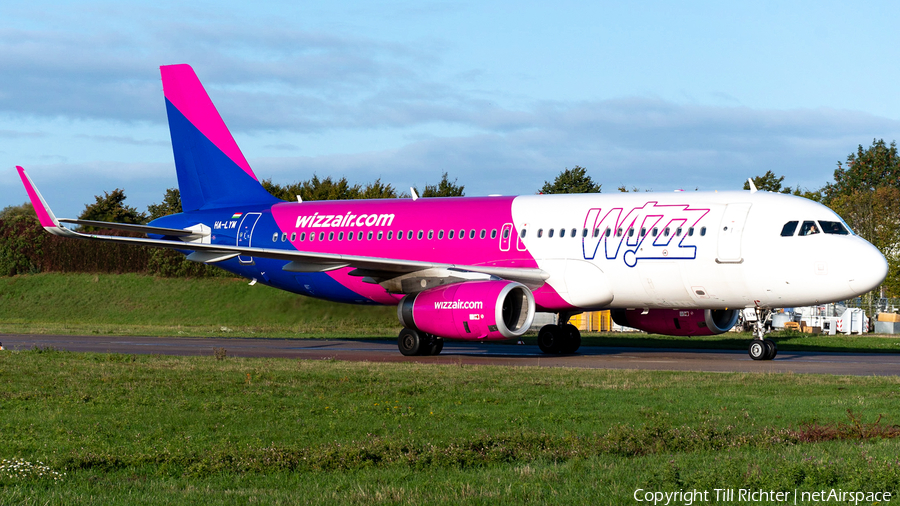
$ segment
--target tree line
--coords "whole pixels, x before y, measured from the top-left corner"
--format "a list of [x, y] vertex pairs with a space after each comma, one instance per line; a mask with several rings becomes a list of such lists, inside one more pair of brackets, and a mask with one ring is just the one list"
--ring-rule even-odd
[[[888, 260], [890, 270], [883, 287], [887, 295], [900, 296], [900, 158], [895, 141], [888, 144], [883, 140], [875, 140], [867, 149], [861, 145], [843, 161], [838, 162], [832, 180], [816, 190], [784, 185], [785, 176], [769, 172], [752, 178], [757, 189], [800, 196], [820, 202], [837, 212], [855, 232], [879, 248]], [[75, 241], [46, 234], [40, 227], [30, 203], [11, 207], [0, 210], [0, 276], [40, 272], [97, 272], [112, 273], [133, 272], [164, 276], [208, 276], [223, 275], [224, 271], [185, 260], [181, 254], [173, 251], [85, 241]], [[411, 196], [378, 179], [369, 184], [352, 184], [345, 178], [319, 177], [315, 175], [310, 179], [289, 184], [278, 184], [267, 178], [261, 183], [272, 195], [286, 201], [296, 201], [298, 197], [304, 201], [347, 199], [406, 198]], [[95, 197], [95, 202], [86, 205], [78, 219], [143, 224], [165, 215], [182, 212], [178, 188], [169, 188], [159, 203], [150, 205], [145, 213], [127, 205], [125, 192], [120, 188]], [[535, 192], [544, 194], [575, 193], [601, 193], [602, 185], [594, 181], [583, 166], [575, 165], [572, 169], [566, 168]], [[423, 189], [413, 188], [419, 197], [453, 197], [465, 195], [465, 187], [444, 172], [439, 183], [424, 185]], [[105, 235], [130, 235], [126, 232], [106, 230]], [[642, 191], [619, 186], [618, 192]], [[744, 180], [743, 189], [750, 189], [749, 183]]]

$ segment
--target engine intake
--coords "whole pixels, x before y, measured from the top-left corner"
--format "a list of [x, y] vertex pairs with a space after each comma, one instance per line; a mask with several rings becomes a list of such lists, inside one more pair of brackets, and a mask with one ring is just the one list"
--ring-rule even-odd
[[403, 326], [445, 338], [472, 339], [506, 339], [520, 336], [526, 332], [531, 325], [536, 310], [532, 291], [518, 282], [496, 280], [460, 282], [433, 288], [418, 293], [405, 296], [398, 305], [398, 318]]
[[686, 336], [715, 335], [723, 333], [729, 330], [737, 323], [739, 310], [688, 310], [666, 309], [650, 309], [645, 315], [642, 309], [612, 309], [611, 313], [612, 319], [619, 325], [631, 327], [651, 333], [676, 336]]

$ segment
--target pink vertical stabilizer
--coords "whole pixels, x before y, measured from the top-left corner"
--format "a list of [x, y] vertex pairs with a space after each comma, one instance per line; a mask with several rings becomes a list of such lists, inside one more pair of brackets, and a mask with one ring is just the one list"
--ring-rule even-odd
[[190, 65], [184, 64], [160, 66], [165, 98], [176, 108], [204, 135], [229, 158], [255, 180], [258, 180], [194, 71]]

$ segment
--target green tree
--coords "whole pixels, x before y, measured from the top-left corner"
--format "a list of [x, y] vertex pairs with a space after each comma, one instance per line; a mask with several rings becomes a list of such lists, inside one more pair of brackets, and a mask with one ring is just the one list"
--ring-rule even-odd
[[104, 221], [109, 222], [136, 224], [142, 224], [147, 221], [147, 217], [144, 213], [138, 212], [136, 208], [125, 205], [126, 195], [122, 189], [116, 189], [111, 192], [104, 192], [104, 196], [95, 196], [95, 203], [86, 205], [84, 210], [78, 218], [82, 220]]
[[[839, 162], [834, 174], [834, 182], [829, 183], [821, 190], [822, 202], [830, 207], [844, 219], [856, 233], [876, 246], [887, 258], [889, 265], [889, 273], [882, 287], [889, 294], [895, 296], [900, 295], [900, 239], [900, 158], [895, 141], [887, 145], [883, 139], [873, 139], [873, 144], [866, 149], [859, 145], [856, 152], [848, 155], [846, 165]], [[872, 300], [875, 293], [870, 293], [866, 298]]]
[[178, 188], [171, 188], [167, 189], [162, 202], [158, 204], [152, 204], [148, 206], [149, 221], [151, 221], [166, 215], [181, 213], [182, 211], [182, 206], [180, 196], [180, 192]]
[[273, 183], [270, 178], [261, 182], [264, 188], [274, 196], [283, 200], [296, 202], [296, 197], [299, 196], [305, 201], [334, 200], [343, 200], [358, 199], [363, 191], [360, 185], [351, 185], [345, 177], [335, 180], [329, 176], [322, 180], [315, 174], [311, 179], [283, 186]]
[[546, 194], [579, 193], [601, 193], [601, 184], [594, 183], [590, 176], [586, 175], [586, 169], [577, 165], [573, 168], [563, 170], [552, 183], [546, 181], [539, 193]]
[[457, 179], [455, 178], [453, 182], [449, 182], [448, 172], [443, 172], [441, 181], [436, 185], [426, 185], [424, 189], [421, 193], [414, 187], [417, 193], [421, 197], [459, 197], [464, 196], [464, 185], [457, 185]]
[[367, 199], [376, 199], [397, 198], [398, 195], [395, 189], [389, 184], [382, 183], [380, 178], [375, 181], [365, 186], [359, 193], [358, 198]]
[[[758, 190], [776, 193], [783, 193], [787, 194], [792, 193], [792, 189], [789, 187], [783, 187], [782, 184], [786, 176], [777, 177], [770, 169], [762, 176], [753, 177], [752, 180], [755, 186]], [[750, 186], [748, 181], [745, 181], [743, 185], [743, 190], [750, 190]]]
[[873, 145], [864, 149], [860, 144], [856, 153], [852, 153], [847, 157], [846, 166], [839, 161], [838, 166], [834, 173], [834, 183], [827, 183], [823, 191], [825, 202], [829, 202], [841, 195], [850, 195], [856, 192], [872, 191], [880, 187], [888, 187], [900, 188], [900, 159], [895, 140], [888, 146], [883, 139], [873, 140]]

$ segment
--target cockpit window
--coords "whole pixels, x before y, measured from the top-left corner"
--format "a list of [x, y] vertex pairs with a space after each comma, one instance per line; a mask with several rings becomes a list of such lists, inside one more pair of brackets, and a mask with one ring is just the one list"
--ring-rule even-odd
[[786, 237], [793, 236], [796, 230], [797, 226], [799, 222], [797, 221], [790, 221], [785, 224], [781, 232], [781, 236]]
[[815, 234], [820, 233], [815, 221], [804, 221], [799, 232], [799, 236], [806, 236]]
[[849, 232], [845, 226], [841, 222], [833, 221], [824, 221], [820, 220], [819, 223], [821, 226], [823, 232], [827, 234], [844, 235], [849, 235]]

